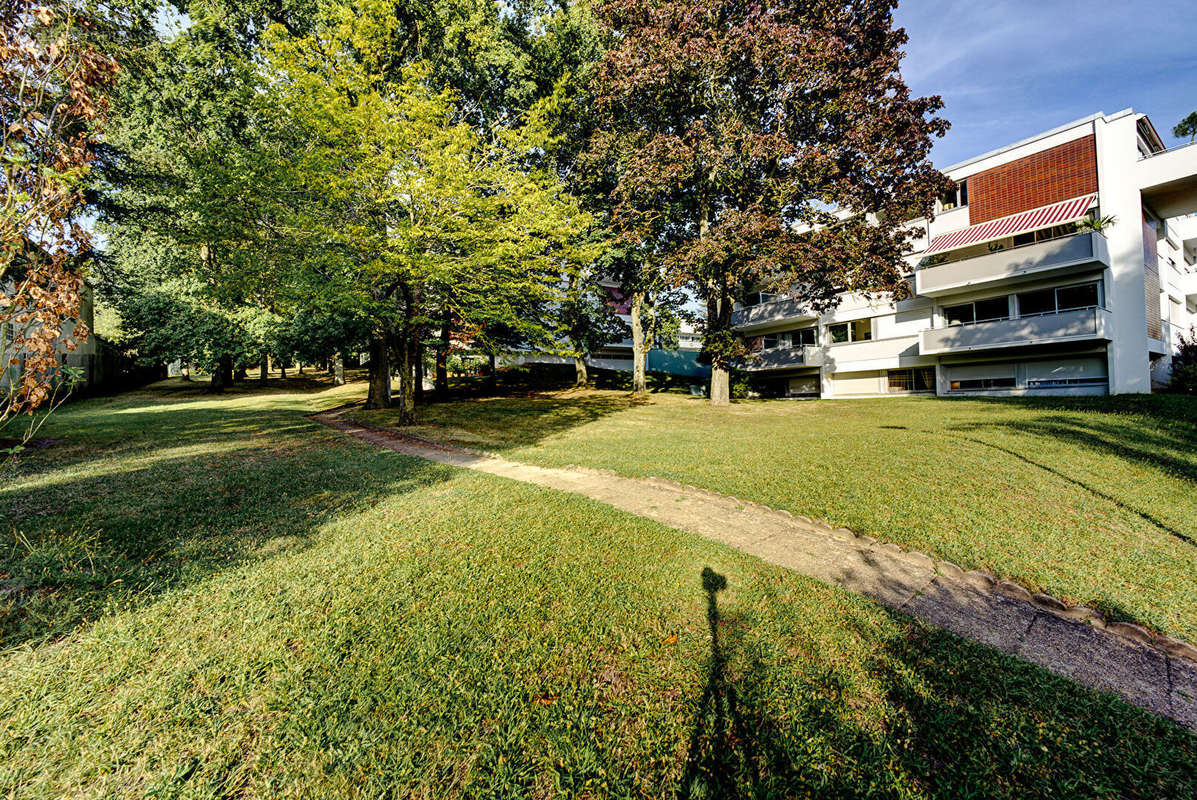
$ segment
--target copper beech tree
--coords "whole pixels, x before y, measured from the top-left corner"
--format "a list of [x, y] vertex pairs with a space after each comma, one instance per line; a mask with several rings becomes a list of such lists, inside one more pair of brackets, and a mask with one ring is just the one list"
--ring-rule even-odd
[[728, 403], [730, 367], [745, 350], [729, 326], [733, 303], [746, 288], [756, 286], [787, 292], [819, 311], [830, 308], [841, 291], [903, 294], [902, 259], [914, 234], [902, 222], [929, 214], [946, 180], [928, 161], [932, 142], [949, 127], [936, 113], [943, 105], [938, 97], [913, 98], [899, 71], [906, 34], [892, 25], [893, 0], [784, 0], [771, 4], [722, 0], [601, 0], [596, 9], [611, 44], [595, 73], [593, 101], [601, 120], [589, 144], [587, 165], [609, 176], [611, 217], [616, 235], [658, 261], [673, 283], [690, 286], [707, 306], [703, 356], [712, 365], [711, 403]]
[[83, 281], [77, 266], [79, 256], [90, 250], [89, 234], [78, 222], [84, 180], [94, 157], [94, 129], [106, 113], [106, 100], [100, 90], [113, 84], [117, 70], [116, 62], [88, 40], [91, 22], [70, 3], [10, 0], [3, 5], [0, 32], [0, 139], [3, 161], [0, 182], [4, 214], [0, 218], [0, 355], [6, 379], [0, 381], [0, 425], [52, 402], [67, 377], [60, 359], [90, 334], [79, 319]]

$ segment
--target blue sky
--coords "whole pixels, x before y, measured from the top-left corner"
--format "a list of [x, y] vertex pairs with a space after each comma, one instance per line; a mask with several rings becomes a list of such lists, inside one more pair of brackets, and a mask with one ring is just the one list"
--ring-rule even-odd
[[953, 124], [950, 132], [935, 145], [933, 160], [941, 168], [1098, 111], [1110, 113], [1129, 107], [1148, 115], [1168, 145], [1177, 142], [1170, 132], [1175, 122], [1197, 108], [1197, 4], [1192, 0], [1162, 0], [1152, 3], [1117, 0], [1007, 0], [993, 3], [953, 0], [900, 0], [895, 20], [911, 37], [901, 71], [915, 94], [940, 94], [946, 103], [943, 115]]

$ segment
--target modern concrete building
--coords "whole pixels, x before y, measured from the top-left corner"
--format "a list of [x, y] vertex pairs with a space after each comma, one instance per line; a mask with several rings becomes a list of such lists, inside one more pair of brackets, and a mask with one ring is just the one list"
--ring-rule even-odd
[[[833, 312], [818, 316], [792, 299], [768, 295], [735, 311], [732, 323], [755, 351], [744, 364], [772, 394], [844, 397], [926, 393], [1002, 395], [1144, 393], [1166, 381], [1178, 335], [1197, 321], [1197, 201], [1197, 145], [1166, 149], [1148, 118], [1129, 109], [1112, 115], [1099, 113], [945, 169], [957, 188], [941, 199], [935, 219], [910, 221], [924, 233], [907, 265], [912, 297], [895, 303], [846, 294]], [[1077, 223], [1115, 217], [1113, 225], [1081, 227]]]

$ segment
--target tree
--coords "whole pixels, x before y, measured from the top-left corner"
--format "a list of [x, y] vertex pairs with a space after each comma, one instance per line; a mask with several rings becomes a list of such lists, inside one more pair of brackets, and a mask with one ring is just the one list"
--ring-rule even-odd
[[615, 184], [610, 196], [614, 228], [660, 258], [675, 285], [689, 284], [706, 306], [703, 358], [712, 365], [711, 403], [729, 402], [729, 365], [744, 349], [730, 327], [731, 306], [746, 285], [770, 283], [821, 310], [833, 306], [842, 291], [901, 294], [906, 289], [898, 271], [914, 233], [902, 227], [907, 219], [930, 214], [946, 180], [928, 162], [932, 138], [944, 134], [948, 124], [933, 115], [942, 105], [938, 98], [912, 98], [898, 71], [905, 32], [893, 28], [891, 0], [773, 4], [650, 0], [605, 0], [596, 11], [610, 33], [611, 45], [595, 74], [595, 105], [604, 122], [590, 139], [589, 159], [610, 164]]
[[429, 327], [450, 318], [466, 329], [504, 328], [527, 338], [545, 337], [543, 322], [518, 310], [554, 298], [562, 264], [571, 263], [574, 243], [589, 221], [551, 173], [529, 162], [528, 155], [544, 148], [549, 133], [539, 115], [530, 112], [519, 127], [494, 128], [486, 137], [466, 122], [457, 121], [458, 95], [430, 88], [432, 69], [418, 62], [394, 69], [392, 46], [400, 23], [387, 0], [364, 0], [358, 3], [328, 6], [311, 35], [299, 38], [272, 29], [266, 58], [267, 80], [275, 89], [284, 126], [298, 143], [289, 162], [287, 225], [305, 251], [286, 271], [283, 283], [334, 298], [331, 302], [370, 321], [370, 407], [388, 406], [392, 355], [400, 377], [399, 420], [412, 420], [415, 368]]
[[[62, 359], [90, 334], [80, 318], [83, 283], [81, 264], [90, 252], [90, 237], [77, 220], [83, 208], [87, 174], [95, 158], [96, 133], [107, 115], [107, 90], [115, 80], [118, 64], [106, 48], [118, 35], [111, 10], [95, 10], [68, 2], [9, 1], [0, 12], [0, 149], [3, 160], [0, 181], [0, 351], [0, 427], [53, 401], [59, 388], [71, 381]], [[31, 436], [38, 419], [33, 418], [19, 438], [22, 442]]]
[[1197, 111], [1194, 111], [1182, 119], [1173, 129], [1173, 135], [1180, 139], [1187, 135], [1192, 143], [1197, 137]]
[[560, 311], [560, 323], [563, 341], [568, 345], [566, 354], [575, 360], [575, 387], [585, 387], [589, 380], [586, 359], [604, 346], [623, 339], [628, 334], [628, 328], [620, 319], [612, 305], [612, 296], [603, 281], [604, 272], [593, 264], [576, 269], [567, 279], [567, 287]]

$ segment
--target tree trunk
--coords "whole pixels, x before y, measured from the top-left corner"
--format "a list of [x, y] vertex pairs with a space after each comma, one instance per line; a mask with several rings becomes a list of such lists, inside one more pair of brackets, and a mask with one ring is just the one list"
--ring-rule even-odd
[[438, 400], [443, 401], [448, 398], [449, 389], [447, 359], [450, 346], [451, 331], [449, 322], [447, 318], [440, 331], [440, 342], [436, 351], [435, 380], [435, 393]]
[[409, 334], [399, 338], [396, 343], [395, 352], [397, 359], [400, 384], [399, 397], [396, 406], [399, 411], [397, 422], [400, 426], [414, 424], [414, 398], [412, 348]]
[[221, 393], [231, 385], [233, 376], [233, 365], [231, 355], [227, 354], [220, 356], [214, 369], [210, 382], [209, 391], [215, 393]]
[[281, 379], [285, 381], [287, 377], [285, 364], [280, 364], [280, 375]]
[[370, 359], [368, 377], [368, 395], [365, 407], [369, 409], [386, 408], [391, 407], [390, 376], [390, 369], [386, 337], [381, 335], [373, 335], [369, 341], [368, 350]]
[[333, 360], [333, 373], [335, 385], [344, 385], [346, 382], [344, 364], [344, 359], [342, 353], [337, 353]]
[[497, 393], [497, 357], [493, 352], [488, 355], [488, 368], [486, 382], [485, 381], [486, 389], [492, 395]]
[[244, 381], [248, 380], [248, 374], [247, 369], [243, 366], [236, 368], [234, 375], [234, 381]]
[[268, 366], [267, 359], [263, 358], [260, 362], [259, 369], [259, 381], [264, 384], [268, 379]]
[[584, 356], [574, 356], [576, 374], [575, 383], [575, 387], [579, 388], [586, 387], [588, 383], [588, 374], [586, 362]]
[[421, 405], [425, 402], [424, 391], [424, 347], [422, 334], [413, 338], [412, 347], [412, 352], [414, 379], [414, 400], [417, 405]]
[[180, 368], [180, 376], [183, 381], [191, 381], [189, 362], [181, 361]]
[[630, 310], [632, 333], [633, 363], [633, 380], [632, 391], [633, 395], [640, 396], [647, 394], [646, 375], [646, 346], [642, 320], [644, 296], [643, 292], [633, 292]]
[[[728, 406], [730, 402], [730, 375], [723, 344], [723, 334], [730, 328], [729, 300], [724, 280], [710, 280], [708, 284], [708, 301], [707, 336], [711, 337], [714, 332], [717, 345], [712, 356], [709, 402], [713, 406]], [[704, 240], [708, 237], [710, 225], [710, 206], [704, 192], [700, 201], [699, 240]]]
[[303, 375], [303, 365], [304, 364], [300, 363], [297, 366], [297, 371], [298, 375]]

